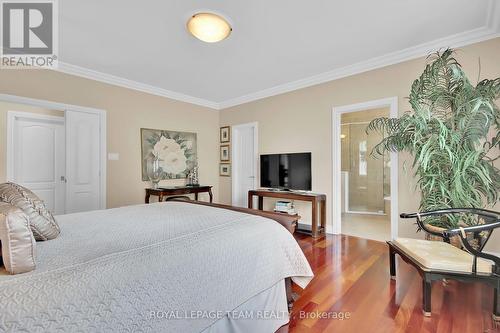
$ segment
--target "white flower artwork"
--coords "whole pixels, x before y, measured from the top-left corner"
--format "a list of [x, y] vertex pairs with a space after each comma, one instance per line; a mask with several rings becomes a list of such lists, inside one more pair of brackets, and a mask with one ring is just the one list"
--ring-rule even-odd
[[141, 129], [142, 149], [142, 180], [148, 180], [147, 169], [148, 162], [156, 157], [159, 159], [159, 164], [162, 170], [162, 179], [166, 179], [185, 178], [194, 167], [197, 166], [196, 139], [196, 133], [178, 132], [162, 130], [146, 129]]

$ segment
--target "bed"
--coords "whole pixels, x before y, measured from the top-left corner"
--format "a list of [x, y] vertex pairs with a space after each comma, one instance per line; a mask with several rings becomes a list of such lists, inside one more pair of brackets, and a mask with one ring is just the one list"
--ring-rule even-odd
[[10, 275], [0, 268], [0, 331], [50, 332], [55, 331], [112, 332], [273, 332], [288, 322], [287, 299], [285, 292], [285, 279], [290, 278], [303, 289], [314, 276], [305, 256], [291, 234], [280, 224], [270, 219], [218, 207], [179, 202], [165, 202], [58, 216], [56, 218], [61, 230], [59, 238], [37, 243], [36, 269], [29, 273]]

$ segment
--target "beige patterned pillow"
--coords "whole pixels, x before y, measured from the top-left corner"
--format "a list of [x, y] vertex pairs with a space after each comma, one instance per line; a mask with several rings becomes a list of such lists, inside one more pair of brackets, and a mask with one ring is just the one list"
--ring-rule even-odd
[[29, 224], [28, 216], [19, 208], [4, 202], [0, 202], [0, 237], [2, 253], [2, 257], [5, 268], [10, 274], [17, 274], [31, 271], [35, 269], [35, 249], [36, 243]]
[[43, 201], [38, 198], [31, 190], [14, 183], [8, 182], [6, 183], [0, 184], [0, 201], [9, 203], [21, 209], [28, 217], [31, 229], [36, 240], [49, 240], [55, 238], [59, 235], [60, 231], [59, 227], [51, 213], [46, 207]]

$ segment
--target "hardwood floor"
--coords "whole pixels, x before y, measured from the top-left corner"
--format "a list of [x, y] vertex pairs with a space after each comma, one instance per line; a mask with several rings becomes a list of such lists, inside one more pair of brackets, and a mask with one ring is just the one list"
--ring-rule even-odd
[[[304, 291], [296, 290], [301, 296], [293, 305], [290, 333], [309, 332], [469, 332], [500, 332], [500, 325], [495, 323], [491, 317], [493, 305], [493, 289], [479, 284], [469, 284], [450, 281], [446, 286], [440, 282], [433, 283], [432, 300], [432, 317], [423, 317], [421, 307], [422, 301], [421, 278], [413, 267], [404, 263], [397, 256], [397, 281], [391, 280], [389, 274], [388, 252], [386, 243], [349, 236], [331, 236], [315, 240], [307, 236], [296, 234], [296, 238], [310, 263], [316, 277]], [[336, 319], [319, 319], [318, 314], [332, 318]]]

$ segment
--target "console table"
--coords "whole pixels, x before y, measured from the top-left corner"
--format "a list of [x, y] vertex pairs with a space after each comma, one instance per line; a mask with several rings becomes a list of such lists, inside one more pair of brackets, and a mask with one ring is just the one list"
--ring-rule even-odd
[[211, 204], [213, 200], [212, 186], [174, 186], [172, 187], [160, 187], [155, 189], [153, 188], [146, 188], [145, 204], [149, 203], [151, 195], [158, 196], [158, 200], [159, 202], [163, 201], [164, 197], [171, 196], [179, 195], [194, 194], [196, 200], [198, 200], [198, 193], [208, 193], [210, 202]]
[[[258, 209], [263, 211], [263, 199], [264, 197], [311, 202], [312, 204], [312, 226], [311, 230], [297, 228], [296, 231], [310, 233], [315, 238], [324, 236], [326, 225], [326, 194], [320, 194], [304, 192], [284, 191], [274, 191], [261, 189], [259, 190], [250, 190], [248, 193], [248, 208], [253, 208], [253, 200], [254, 196], [258, 196]], [[318, 210], [318, 205], [319, 207], [319, 213]]]

